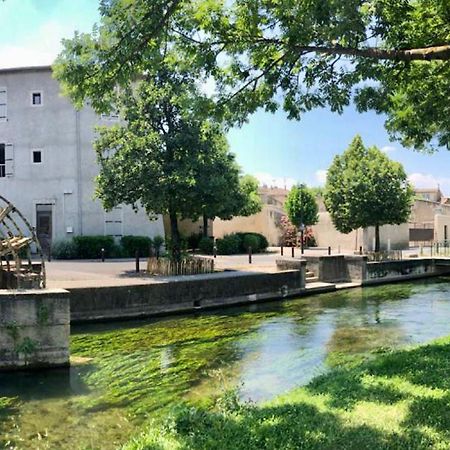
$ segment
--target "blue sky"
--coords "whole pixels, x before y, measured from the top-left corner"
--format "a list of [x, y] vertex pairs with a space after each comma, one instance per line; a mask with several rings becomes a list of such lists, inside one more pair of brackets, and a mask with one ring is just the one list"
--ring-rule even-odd
[[[403, 164], [413, 183], [419, 187], [435, 187], [439, 184], [445, 194], [450, 195], [450, 152], [445, 150], [433, 155], [420, 154], [403, 148], [396, 142], [390, 142], [383, 126], [384, 118], [373, 113], [359, 114], [350, 106], [341, 116], [325, 110], [316, 110], [304, 115], [300, 122], [288, 121], [282, 111], [273, 115], [260, 111], [251, 117], [248, 124], [230, 131], [229, 138], [231, 148], [245, 172], [257, 175], [259, 179], [267, 183], [281, 186], [300, 181], [315, 186], [323, 183], [325, 172], [335, 155], [345, 150], [354, 135], [360, 134], [367, 145], [376, 145], [385, 150], [389, 156]], [[11, 67], [50, 64], [61, 49], [60, 39], [72, 36], [75, 30], [90, 31], [94, 22], [98, 20], [98, 0], [7, 0], [0, 3], [0, 16], [3, 26], [0, 44], [0, 67]]]

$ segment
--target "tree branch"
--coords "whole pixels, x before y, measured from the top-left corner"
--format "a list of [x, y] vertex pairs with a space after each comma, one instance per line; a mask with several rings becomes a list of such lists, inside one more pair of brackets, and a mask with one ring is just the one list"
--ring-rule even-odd
[[274, 44], [304, 52], [311, 52], [332, 55], [344, 55], [382, 60], [407, 61], [415, 61], [419, 60], [424, 61], [439, 60], [446, 61], [450, 60], [450, 44], [430, 47], [406, 49], [385, 49], [374, 47], [359, 48], [343, 47], [338, 45], [334, 46], [306, 46], [294, 44], [275, 39], [266, 38], [260, 39], [254, 41], [269, 44]]

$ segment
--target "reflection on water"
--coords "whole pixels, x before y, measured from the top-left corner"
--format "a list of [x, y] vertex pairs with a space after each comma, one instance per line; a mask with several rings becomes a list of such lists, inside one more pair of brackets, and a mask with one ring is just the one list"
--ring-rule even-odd
[[333, 364], [383, 348], [423, 342], [450, 333], [450, 303], [447, 299], [450, 289], [446, 279], [433, 282], [401, 284], [338, 292], [284, 302], [277, 302], [195, 316], [148, 321], [96, 325], [73, 328], [71, 345], [72, 367], [66, 370], [0, 374], [0, 445], [7, 448], [58, 449], [96, 448], [111, 449], [123, 442], [148, 418], [165, 412], [166, 408], [180, 401], [208, 401], [225, 387], [240, 387], [242, 397], [256, 401], [267, 399], [307, 382]]

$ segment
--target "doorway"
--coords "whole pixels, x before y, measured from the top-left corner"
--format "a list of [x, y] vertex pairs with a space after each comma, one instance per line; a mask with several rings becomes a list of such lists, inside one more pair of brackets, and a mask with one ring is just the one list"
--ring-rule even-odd
[[36, 204], [36, 231], [37, 237], [40, 243], [42, 250], [44, 254], [49, 255], [51, 251], [52, 239], [52, 204]]

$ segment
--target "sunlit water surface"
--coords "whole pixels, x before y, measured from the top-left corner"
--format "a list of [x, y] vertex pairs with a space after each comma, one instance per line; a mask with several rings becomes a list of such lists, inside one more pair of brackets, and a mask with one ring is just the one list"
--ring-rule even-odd
[[71, 343], [72, 365], [70, 369], [28, 373], [0, 374], [0, 447], [26, 449], [112, 449], [124, 442], [148, 419], [163, 413], [172, 405], [181, 401], [204, 402], [220, 394], [223, 389], [238, 387], [243, 398], [259, 402], [303, 384], [348, 356], [364, 355], [381, 349], [425, 342], [434, 338], [450, 334], [450, 280], [444, 278], [431, 282], [412, 283], [343, 291], [295, 300], [269, 303], [184, 317], [73, 327]]

